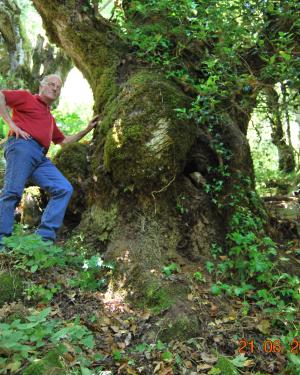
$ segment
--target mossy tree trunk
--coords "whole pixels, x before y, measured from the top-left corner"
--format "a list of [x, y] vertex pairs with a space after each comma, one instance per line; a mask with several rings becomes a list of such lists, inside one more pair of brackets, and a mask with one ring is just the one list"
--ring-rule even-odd
[[[189, 106], [194, 98], [192, 93], [186, 93], [185, 87], [165, 78], [163, 74], [135, 59], [130, 45], [126, 45], [119, 37], [116, 26], [95, 13], [87, 1], [32, 0], [34, 5], [42, 17], [47, 32], [52, 42], [64, 49], [87, 79], [93, 91], [95, 100], [95, 113], [100, 113], [103, 120], [96, 130], [88, 151], [89, 169], [84, 175], [86, 200], [85, 207], [79, 227], [86, 235], [87, 240], [93, 240], [103, 252], [105, 258], [114, 260], [119, 267], [115, 287], [126, 292], [129, 298], [135, 296], [140, 303], [150, 306], [170, 307], [164, 319], [167, 328], [170, 320], [177, 334], [190, 335], [199, 330], [199, 324], [187, 299], [188, 281], [179, 275], [170, 281], [162, 277], [162, 267], [173, 262], [183, 265], [198, 262], [202, 266], [201, 259], [206, 258], [213, 243], [223, 243], [230, 212], [220, 212], [204, 189], [205, 183], [211, 180], [210, 166], [223, 166], [223, 156], [216, 152], [211, 135], [193, 121], [181, 120], [177, 115], [175, 109]], [[249, 147], [246, 137], [247, 127], [252, 109], [255, 105], [255, 98], [246, 99], [239, 93], [220, 104], [225, 108], [230, 108], [222, 123], [216, 123], [220, 138], [233, 155], [228, 164], [232, 176], [228, 178], [225, 195], [229, 195], [234, 187], [238, 175], [247, 175], [250, 180], [250, 186], [254, 187], [254, 175]], [[63, 154], [71, 151], [71, 146], [62, 151], [58, 165], [63, 168]], [[198, 59], [202, 52], [195, 48]]]

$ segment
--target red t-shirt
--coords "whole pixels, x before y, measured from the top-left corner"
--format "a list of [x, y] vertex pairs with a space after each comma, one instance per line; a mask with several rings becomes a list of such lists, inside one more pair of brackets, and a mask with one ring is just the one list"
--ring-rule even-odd
[[[12, 119], [17, 126], [31, 135], [35, 140], [48, 149], [52, 141], [56, 144], [60, 143], [64, 140], [65, 136], [58, 128], [54, 118], [50, 112], [50, 107], [43, 101], [39, 95], [33, 95], [29, 92], [24, 90], [0, 90], [5, 96], [7, 106], [11, 107], [13, 110], [12, 115]], [[13, 134], [13, 130], [9, 130], [9, 135]]]

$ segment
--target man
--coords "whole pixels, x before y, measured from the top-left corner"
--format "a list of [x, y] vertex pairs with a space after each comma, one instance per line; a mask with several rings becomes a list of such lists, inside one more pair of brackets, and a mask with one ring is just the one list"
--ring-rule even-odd
[[[0, 248], [3, 247], [2, 237], [11, 235], [13, 229], [14, 211], [21, 199], [25, 184], [29, 178], [36, 185], [48, 191], [51, 197], [42, 217], [41, 222], [36, 232], [45, 240], [55, 241], [56, 233], [62, 224], [66, 209], [73, 192], [73, 188], [69, 182], [45, 155], [52, 141], [56, 144], [64, 145], [78, 141], [94, 128], [98, 122], [95, 116], [85, 129], [73, 135], [65, 136], [58, 128], [53, 117], [50, 112], [50, 106], [59, 97], [62, 84], [61, 78], [57, 75], [49, 75], [42, 80], [38, 95], [33, 95], [27, 91], [19, 90], [0, 90], [0, 114], [10, 128], [7, 141], [4, 148], [4, 154], [6, 161], [6, 170], [4, 180], [4, 185], [0, 199]], [[11, 107], [13, 111], [11, 117], [6, 106]]]

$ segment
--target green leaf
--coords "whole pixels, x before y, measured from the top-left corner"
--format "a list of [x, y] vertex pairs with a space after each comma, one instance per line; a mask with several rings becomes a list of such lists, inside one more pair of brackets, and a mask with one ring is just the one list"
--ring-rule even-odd
[[248, 359], [244, 356], [240, 355], [231, 360], [231, 362], [234, 366], [239, 367], [244, 367], [245, 361]]
[[172, 353], [168, 351], [164, 352], [162, 355], [162, 359], [167, 362], [172, 361], [173, 357]]
[[291, 55], [287, 53], [284, 51], [279, 51], [280, 56], [282, 56], [285, 60], [289, 62], [291, 59]]
[[207, 373], [210, 375], [217, 375], [221, 374], [221, 370], [218, 368], [214, 367]]
[[296, 367], [300, 368], [300, 360], [299, 356], [291, 353], [289, 353], [288, 356], [289, 360], [294, 364], [292, 365], [298, 366]]
[[136, 345], [134, 350], [138, 352], [144, 352], [147, 347], [147, 344], [146, 343], [143, 343]]
[[40, 322], [45, 321], [46, 317], [48, 316], [51, 311], [51, 309], [50, 307], [40, 311], [38, 314], [32, 315], [27, 318], [30, 321], [36, 321]]
[[122, 359], [122, 355], [121, 351], [117, 350], [114, 350], [113, 353], [113, 359], [116, 361], [120, 361]]
[[272, 64], [275, 62], [276, 56], [277, 55], [273, 55], [273, 57], [272, 55], [269, 61], [271, 65]]
[[159, 340], [158, 340], [156, 344], [157, 351], [158, 350], [162, 350], [166, 349], [166, 345], [162, 342]]
[[82, 367], [80, 367], [81, 371], [81, 374], [84, 375], [93, 375], [93, 372], [92, 371], [85, 367], [80, 366]]
[[38, 264], [33, 264], [35, 265], [32, 265], [30, 269], [32, 273], [35, 273], [36, 272], [38, 268]]
[[215, 367], [221, 370], [221, 374], [224, 375], [237, 375], [238, 373], [232, 361], [227, 358], [223, 357], [220, 357]]
[[220, 295], [222, 291], [222, 290], [218, 285], [214, 284], [211, 286], [211, 293], [214, 295]]
[[85, 338], [80, 340], [80, 343], [87, 347], [91, 349], [93, 349], [95, 345], [95, 343], [94, 339], [92, 335], [90, 335], [86, 337]]

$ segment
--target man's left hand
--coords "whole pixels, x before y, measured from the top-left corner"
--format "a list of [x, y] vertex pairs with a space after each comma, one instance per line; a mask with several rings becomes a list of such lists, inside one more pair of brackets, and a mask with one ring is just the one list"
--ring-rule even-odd
[[99, 115], [96, 115], [96, 117], [95, 115], [89, 123], [86, 129], [88, 132], [92, 130], [98, 123], [99, 117]]

